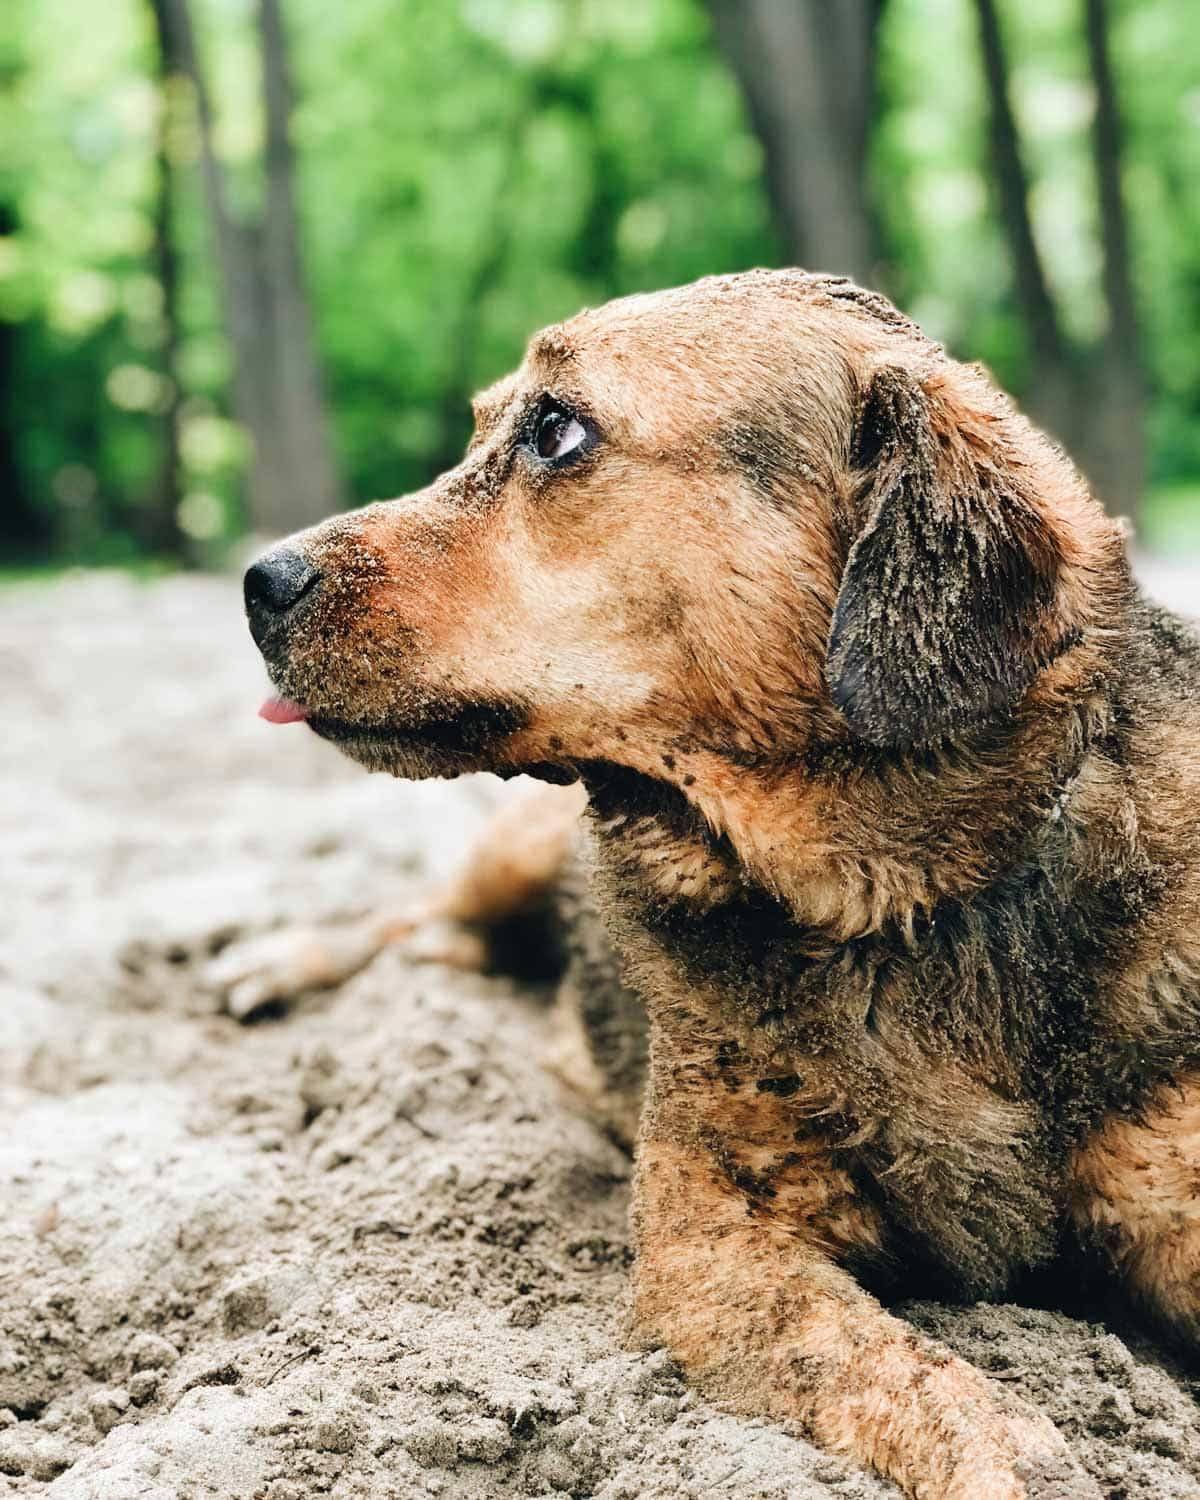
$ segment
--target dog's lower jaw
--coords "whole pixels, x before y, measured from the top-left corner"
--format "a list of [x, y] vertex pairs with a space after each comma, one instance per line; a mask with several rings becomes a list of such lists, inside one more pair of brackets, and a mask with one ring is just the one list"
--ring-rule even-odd
[[662, 1343], [702, 1391], [731, 1411], [780, 1421], [837, 1453], [877, 1469], [919, 1500], [1099, 1500], [1099, 1491], [1076, 1464], [1050, 1421], [884, 1310], [834, 1260], [810, 1221], [784, 1224], [756, 1212], [704, 1148], [671, 1139], [671, 1100], [653, 1097], [641, 1146], [633, 1206], [639, 1254], [634, 1270], [634, 1333], [643, 1342]]
[[449, 778], [480, 771], [515, 774], [519, 771], [506, 757], [506, 745], [524, 725], [527, 711], [522, 705], [505, 701], [431, 701], [413, 706], [405, 713], [379, 719], [347, 717], [317, 708], [307, 711], [309, 728], [368, 770], [382, 772], [404, 779]]

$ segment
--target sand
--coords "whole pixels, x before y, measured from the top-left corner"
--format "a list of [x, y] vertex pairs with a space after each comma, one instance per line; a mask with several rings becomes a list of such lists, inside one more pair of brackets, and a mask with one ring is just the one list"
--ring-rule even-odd
[[[407, 786], [357, 772], [301, 728], [273, 730], [253, 717], [263, 681], [230, 581], [186, 577], [148, 584], [95, 574], [0, 592], [0, 680], [4, 695], [0, 1003], [0, 1492], [68, 1500], [301, 1500], [305, 1497], [700, 1497], [877, 1500], [896, 1491], [768, 1425], [725, 1417], [689, 1391], [662, 1352], [624, 1349], [629, 1163], [544, 1067], [548, 1030], [544, 996], [387, 954], [339, 989], [238, 1025], [204, 982], [204, 962], [225, 943], [293, 920], [340, 920], [406, 894], [452, 863], [504, 789], [490, 780]], [[924, 1302], [904, 1311], [1049, 1412], [1111, 1500], [1200, 1496], [1199, 1384], [1160, 1349], [1094, 1309], [1084, 1318], [1023, 1306], [952, 1308]]]

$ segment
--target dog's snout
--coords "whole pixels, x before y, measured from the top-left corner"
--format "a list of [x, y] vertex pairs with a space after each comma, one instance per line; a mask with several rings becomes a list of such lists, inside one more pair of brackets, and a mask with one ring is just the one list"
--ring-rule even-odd
[[282, 618], [316, 585], [321, 575], [299, 552], [281, 546], [262, 557], [249, 568], [244, 577], [244, 594], [246, 610], [253, 636], [258, 641], [272, 623]]

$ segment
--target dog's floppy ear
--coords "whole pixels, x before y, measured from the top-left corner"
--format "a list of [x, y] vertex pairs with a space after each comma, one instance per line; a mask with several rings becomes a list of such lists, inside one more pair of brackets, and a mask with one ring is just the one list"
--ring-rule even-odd
[[1053, 614], [1060, 557], [1044, 520], [1021, 494], [1019, 482], [995, 436], [995, 413], [970, 410], [938, 383], [893, 365], [874, 373], [862, 403], [854, 460], [865, 481], [862, 528], [853, 542], [842, 578], [828, 644], [826, 670], [831, 696], [857, 736], [875, 745], [917, 745], [941, 740], [1012, 709], [1056, 644]]

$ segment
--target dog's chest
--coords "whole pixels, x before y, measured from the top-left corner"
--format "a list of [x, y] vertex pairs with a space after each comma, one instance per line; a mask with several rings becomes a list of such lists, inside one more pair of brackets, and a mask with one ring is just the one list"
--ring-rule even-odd
[[632, 985], [646, 1001], [652, 1027], [651, 1127], [687, 1134], [755, 1214], [802, 1224], [837, 1252], [918, 1251], [964, 1288], [977, 1292], [999, 1290], [1014, 1268], [1044, 1259], [1055, 1243], [1057, 1175], [1038, 1110], [1021, 1089], [1000, 1038], [967, 1053], [920, 1020], [919, 966], [897, 965], [890, 973], [877, 951], [822, 948], [766, 897], [753, 895], [708, 908], [655, 906], [610, 886], [602, 901], [615, 912], [614, 933]]

